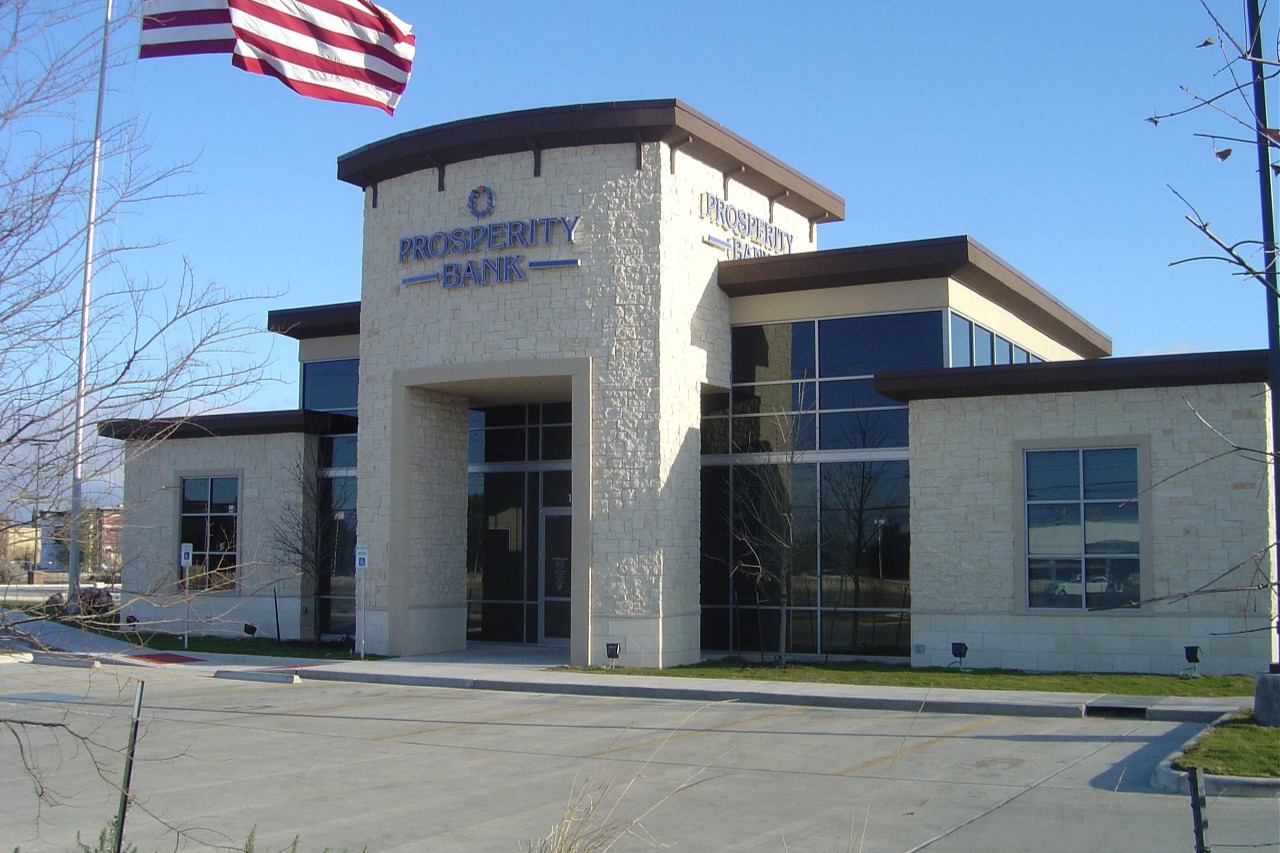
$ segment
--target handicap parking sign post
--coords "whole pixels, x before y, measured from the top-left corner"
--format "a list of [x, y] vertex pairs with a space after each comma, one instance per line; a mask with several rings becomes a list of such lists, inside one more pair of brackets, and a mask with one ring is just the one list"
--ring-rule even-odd
[[189, 543], [180, 543], [180, 556], [181, 576], [185, 589], [187, 607], [186, 622], [183, 640], [184, 651], [188, 649], [191, 617], [191, 603], [189, 577], [189, 571], [193, 564], [193, 545]]
[[357, 578], [357, 610], [359, 634], [359, 644], [361, 660], [365, 658], [365, 616], [364, 612], [365, 598], [365, 577], [368, 566], [368, 546], [364, 544], [358, 544], [355, 549], [355, 567]]

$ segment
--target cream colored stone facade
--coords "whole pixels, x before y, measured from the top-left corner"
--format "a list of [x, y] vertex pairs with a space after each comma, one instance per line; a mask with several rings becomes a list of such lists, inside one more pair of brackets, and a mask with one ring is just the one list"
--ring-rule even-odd
[[[912, 401], [910, 411], [913, 665], [943, 666], [951, 662], [950, 643], [960, 640], [970, 647], [966, 665], [1031, 670], [1129, 671], [1175, 673], [1185, 668], [1184, 645], [1202, 648], [1202, 673], [1229, 673], [1262, 671], [1275, 657], [1275, 593], [1259, 590], [1187, 595], [1208, 588], [1239, 589], [1276, 580], [1268, 468], [1256, 453], [1230, 452], [1230, 445], [1263, 450], [1269, 447], [1268, 394], [1261, 384], [1098, 391]], [[1143, 492], [1140, 502], [1143, 607], [1133, 612], [1069, 612], [1027, 608], [1023, 450], [1118, 445], [1138, 446]]]
[[[300, 568], [280, 552], [271, 525], [289, 505], [302, 501], [296, 472], [299, 461], [314, 467], [316, 438], [298, 433], [176, 439], [152, 443], [127, 442], [124, 493], [125, 521], [122, 537], [122, 616], [135, 616], [143, 629], [176, 633], [243, 636], [243, 624], [254, 624], [266, 635], [275, 635], [278, 605], [281, 637], [292, 639], [313, 637], [314, 613], [308, 585]], [[237, 521], [239, 563], [234, 589], [222, 591], [203, 590], [187, 594], [179, 579], [181, 478], [233, 476], [240, 482]]]
[[[571, 656], [575, 663], [602, 663], [605, 642], [620, 642], [624, 662], [654, 667], [689, 662], [699, 657], [699, 538], [700, 396], [705, 386], [728, 387], [728, 299], [716, 286], [716, 266], [726, 252], [703, 242], [717, 227], [698, 215], [702, 192], [724, 193], [723, 173], [660, 142], [643, 144], [639, 169], [634, 144], [593, 145], [543, 151], [537, 177], [531, 151], [450, 164], [444, 192], [434, 168], [386, 181], [366, 194], [360, 349], [359, 535], [370, 550], [369, 599], [364, 617], [370, 651], [416, 654], [464, 645], [466, 406], [477, 402], [573, 401], [574, 597]], [[431, 264], [399, 262], [398, 239], [468, 224], [467, 194], [481, 184], [495, 195], [495, 220], [580, 216], [572, 241], [522, 249], [526, 260], [575, 258], [579, 266], [528, 271], [528, 281], [444, 288], [438, 282], [406, 285], [401, 281]], [[809, 222], [781, 204], [774, 207], [774, 223], [794, 235], [794, 251], [814, 248]], [[767, 218], [768, 199], [730, 180], [731, 203]]]

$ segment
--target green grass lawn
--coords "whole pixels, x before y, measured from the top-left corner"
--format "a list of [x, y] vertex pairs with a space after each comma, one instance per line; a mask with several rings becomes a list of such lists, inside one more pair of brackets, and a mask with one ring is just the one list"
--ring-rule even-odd
[[800, 663], [781, 668], [757, 665], [734, 657], [662, 670], [591, 668], [592, 672], [638, 675], [655, 675], [700, 678], [722, 678], [883, 686], [1060, 692], [1189, 697], [1252, 697], [1254, 688], [1252, 676], [1207, 676], [1197, 679], [1182, 679], [1175, 676], [1115, 673], [1031, 673], [1003, 670], [915, 669], [907, 665], [861, 662]]
[[[260, 636], [246, 637], [191, 636], [185, 650], [199, 653], [337, 660], [360, 660], [358, 653], [342, 644], [334, 643], [317, 644], [303, 641], [290, 641], [278, 642], [273, 638]], [[58, 622], [157, 651], [184, 651], [184, 643], [181, 634], [133, 632], [118, 630], [113, 622], [83, 622], [67, 617], [57, 617]], [[41, 602], [0, 602], [0, 606], [36, 616], [42, 608]], [[365, 659], [380, 659], [379, 656], [366, 655]]]
[[1280, 778], [1280, 728], [1259, 726], [1251, 712], [1235, 718], [1215, 727], [1191, 749], [1174, 761], [1174, 768], [1184, 771], [1195, 765], [1212, 774], [1257, 777]]
[[[225, 654], [336, 660], [359, 660], [359, 654], [342, 644], [328, 643], [319, 645], [298, 641], [285, 641], [279, 644], [274, 638], [254, 637], [213, 637], [191, 636], [185, 651], [212, 654]], [[120, 632], [109, 635], [157, 651], [184, 651], [183, 636], [163, 633], [143, 634]], [[379, 659], [368, 654], [365, 659]]]

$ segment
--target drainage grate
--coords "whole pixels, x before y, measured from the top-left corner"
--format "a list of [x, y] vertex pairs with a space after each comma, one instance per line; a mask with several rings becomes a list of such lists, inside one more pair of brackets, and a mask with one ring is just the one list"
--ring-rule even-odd
[[1085, 704], [1084, 713], [1085, 717], [1099, 717], [1129, 719], [1145, 719], [1150, 709], [1159, 701], [1157, 697], [1114, 695], [1106, 695]]

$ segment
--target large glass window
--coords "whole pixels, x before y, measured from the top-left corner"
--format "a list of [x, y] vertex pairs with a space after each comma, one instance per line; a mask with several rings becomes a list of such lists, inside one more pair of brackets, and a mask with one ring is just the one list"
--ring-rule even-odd
[[[875, 392], [873, 375], [882, 371], [946, 367], [944, 311], [921, 311], [733, 328], [733, 383], [729, 394], [711, 393], [703, 399], [702, 447], [710, 459], [703, 471], [702, 647], [769, 654], [777, 651], [781, 633], [788, 652], [908, 656], [910, 633], [909, 537], [906, 448], [908, 443], [907, 406]], [[952, 328], [951, 341], [971, 358], [971, 341]]]
[[1140, 599], [1140, 526], [1138, 453], [1136, 447], [1112, 447], [1026, 451], [1024, 458], [1026, 510], [1026, 551], [1029, 607], [1104, 610], [1137, 607]]
[[302, 365], [302, 407], [309, 410], [333, 412], [356, 416], [358, 406], [358, 359], [342, 359], [338, 360], [307, 362]]
[[956, 313], [951, 313], [950, 318], [950, 367], [982, 366], [1039, 362], [1044, 360], [1031, 354], [1024, 348], [980, 325]]
[[472, 640], [539, 643], [539, 559], [542, 551], [540, 519], [544, 508], [571, 507], [571, 406], [568, 402], [484, 407], [469, 411], [469, 483], [467, 557], [468, 638]]
[[[317, 496], [321, 538], [317, 567], [316, 590], [318, 599], [317, 622], [320, 633], [325, 636], [354, 636], [356, 631], [355, 582], [354, 556], [357, 520], [356, 494], [357, 438], [355, 434], [322, 435], [319, 448], [319, 492]], [[358, 413], [358, 358], [304, 362], [302, 368], [302, 409], [329, 412], [355, 417]]]
[[352, 476], [332, 476], [320, 478], [322, 554], [317, 581], [317, 594], [319, 598], [319, 624], [322, 635], [356, 636], [356, 604], [355, 555], [357, 520], [356, 497], [356, 478]]
[[235, 586], [237, 567], [238, 477], [188, 477], [181, 480], [180, 538], [182, 543], [192, 545], [192, 567], [186, 571], [185, 582], [189, 589], [231, 589]]

